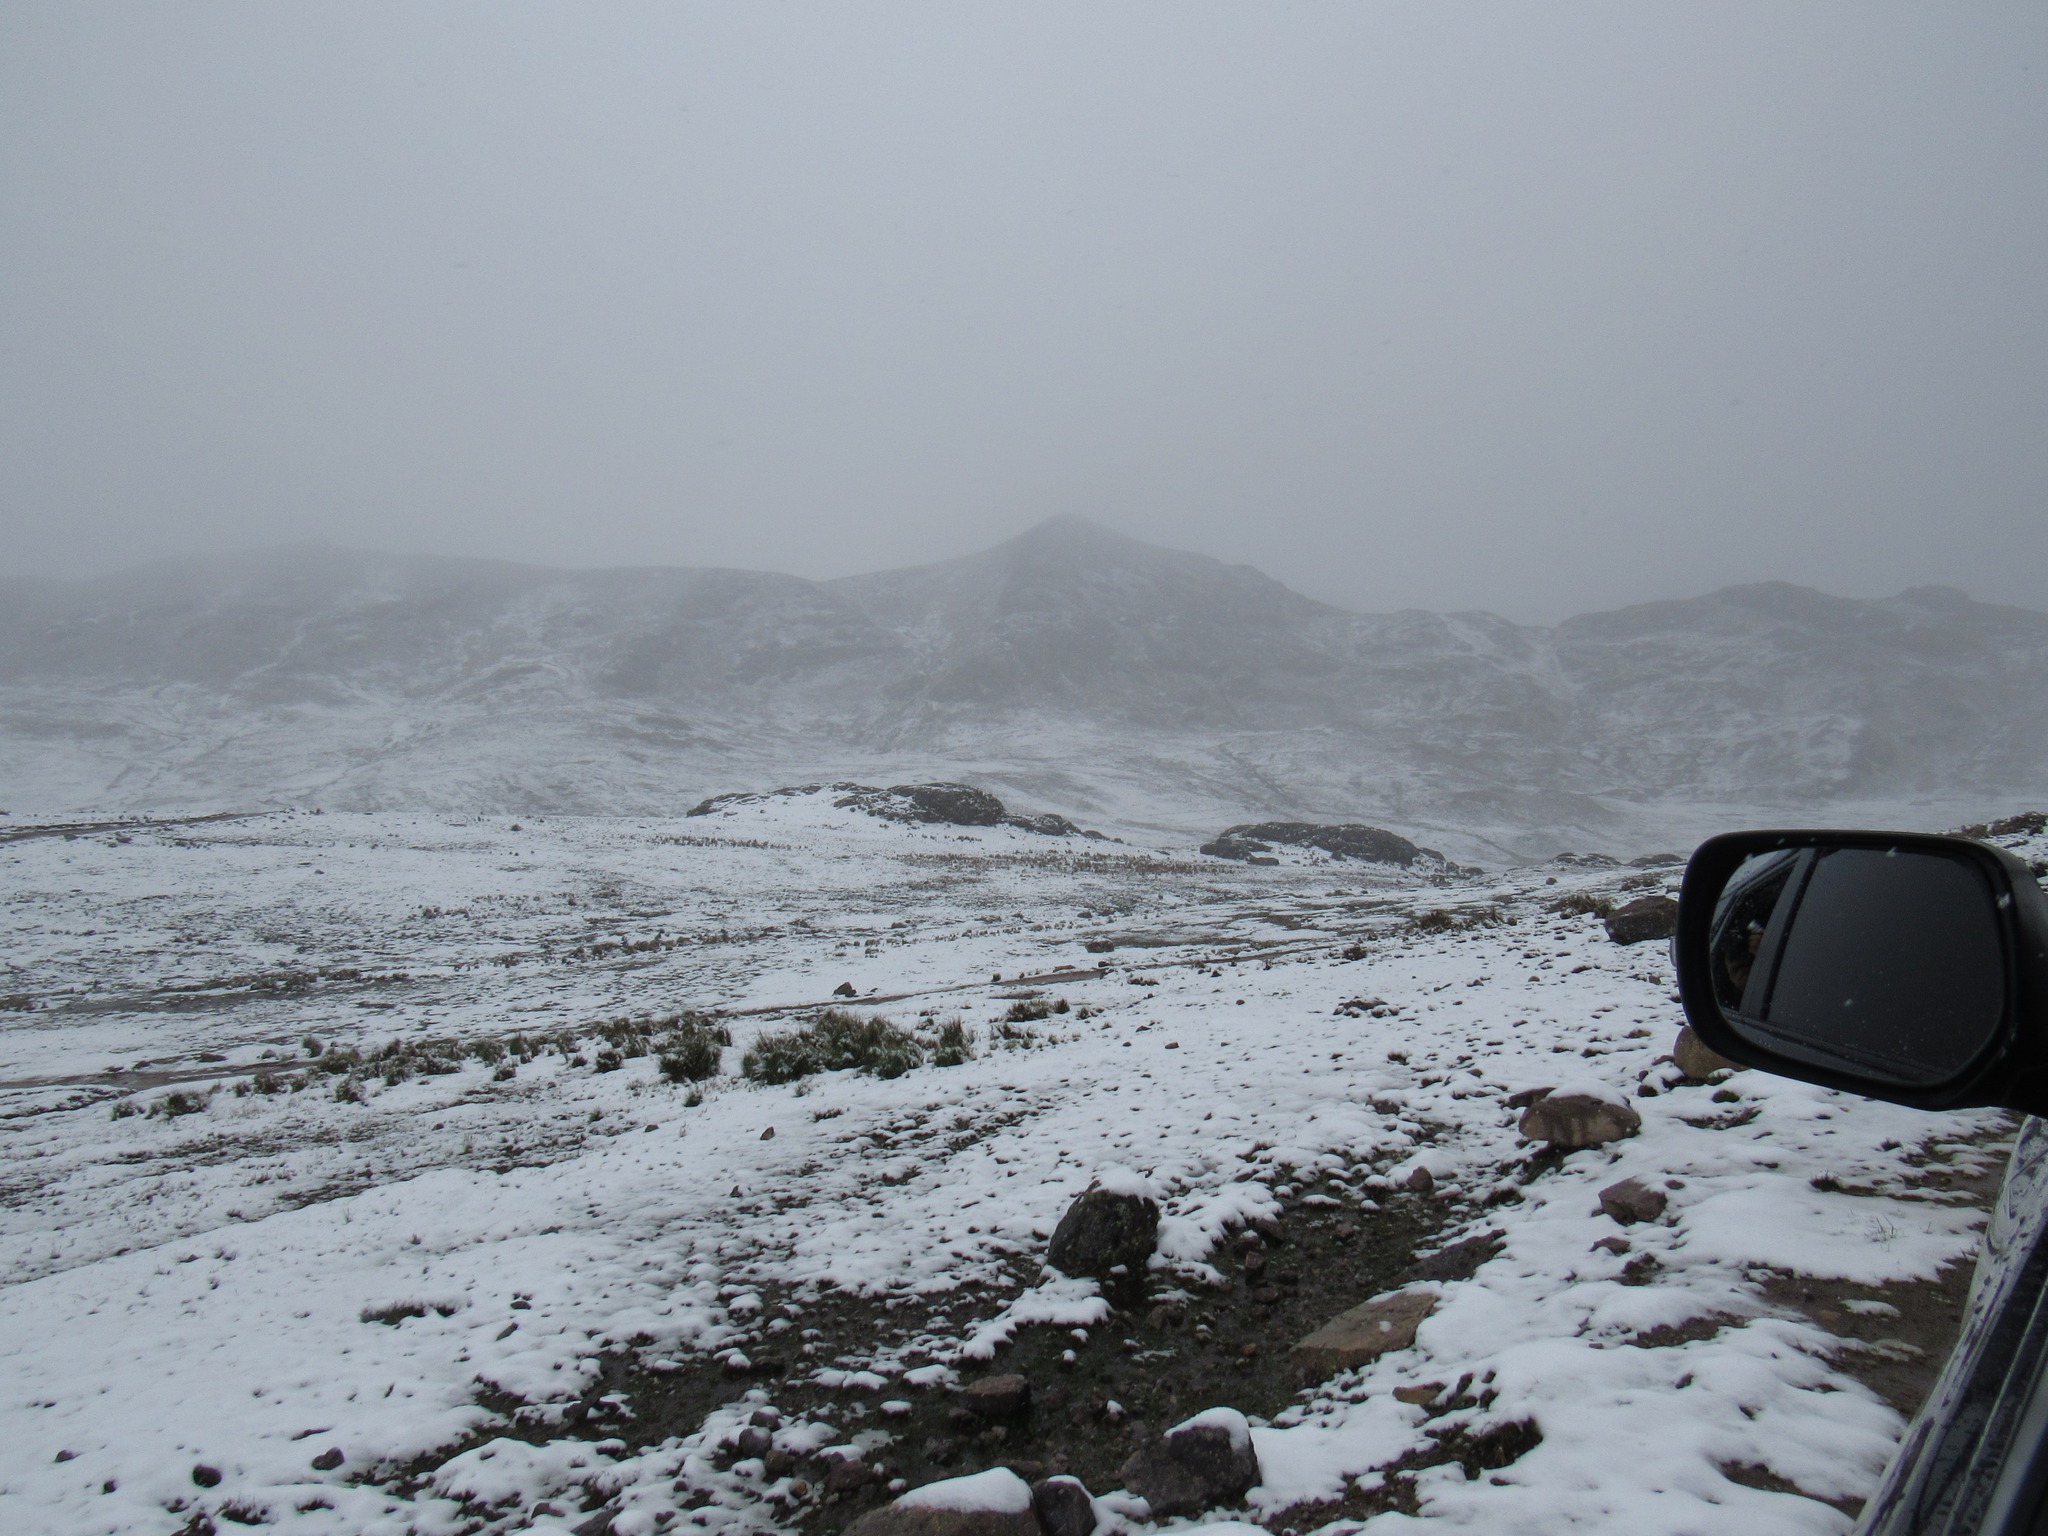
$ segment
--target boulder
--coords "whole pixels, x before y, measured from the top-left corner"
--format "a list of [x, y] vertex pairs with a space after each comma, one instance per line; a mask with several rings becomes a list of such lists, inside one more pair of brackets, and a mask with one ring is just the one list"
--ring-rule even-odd
[[1005, 1374], [979, 1379], [962, 1388], [959, 1394], [960, 1403], [980, 1419], [994, 1423], [1006, 1423], [1022, 1417], [1030, 1410], [1032, 1391], [1029, 1381], [1023, 1375]]
[[1044, 1536], [1092, 1536], [1097, 1520], [1093, 1499], [1085, 1486], [1077, 1477], [1062, 1475], [1043, 1479], [1031, 1487], [1032, 1504]]
[[1248, 1423], [1242, 1414], [1229, 1408], [1215, 1408], [1190, 1418], [1127, 1459], [1118, 1475], [1128, 1489], [1146, 1499], [1154, 1520], [1201, 1513], [1217, 1506], [1236, 1503], [1260, 1481], [1261, 1474]]
[[1007, 1468], [996, 1467], [976, 1474], [928, 1483], [903, 1495], [891, 1503], [859, 1517], [846, 1527], [844, 1536], [1042, 1536], [1030, 1485]]
[[1384, 1354], [1412, 1346], [1419, 1323], [1433, 1310], [1438, 1296], [1433, 1290], [1409, 1288], [1374, 1298], [1337, 1316], [1292, 1347], [1289, 1358], [1309, 1377], [1317, 1380], [1339, 1371], [1361, 1367]]
[[1642, 1121], [1634, 1107], [1584, 1092], [1552, 1092], [1530, 1104], [1523, 1112], [1517, 1127], [1522, 1137], [1568, 1150], [1599, 1146], [1638, 1134]]
[[1362, 824], [1319, 824], [1299, 822], [1268, 822], [1231, 826], [1198, 850], [1204, 855], [1245, 861], [1271, 852], [1272, 843], [1309, 848], [1360, 861], [1410, 867], [1419, 861], [1431, 867], [1446, 867], [1449, 862], [1434, 850], [1422, 848], [1393, 832]]
[[1666, 895], [1647, 895], [1615, 908], [1605, 919], [1606, 932], [1614, 943], [1625, 945], [1672, 937], [1677, 931], [1679, 904]]
[[834, 801], [837, 807], [858, 809], [881, 819], [966, 826], [995, 826], [1002, 823], [1008, 812], [998, 797], [972, 786], [947, 781], [913, 785], [896, 785], [880, 791], [858, 788]]
[[1156, 1247], [1159, 1218], [1159, 1204], [1149, 1196], [1130, 1191], [1096, 1187], [1085, 1192], [1072, 1203], [1054, 1231], [1047, 1253], [1047, 1263], [1065, 1275], [1109, 1279], [1117, 1265], [1134, 1275], [1140, 1273]]
[[1681, 1028], [1671, 1053], [1674, 1062], [1689, 1080], [1703, 1081], [1719, 1070], [1742, 1070], [1739, 1064], [1719, 1054], [1706, 1045], [1690, 1025]]
[[1646, 1185], [1640, 1180], [1631, 1176], [1601, 1190], [1599, 1196], [1600, 1207], [1603, 1212], [1622, 1225], [1653, 1221], [1663, 1214], [1667, 1204], [1667, 1197], [1664, 1191]]

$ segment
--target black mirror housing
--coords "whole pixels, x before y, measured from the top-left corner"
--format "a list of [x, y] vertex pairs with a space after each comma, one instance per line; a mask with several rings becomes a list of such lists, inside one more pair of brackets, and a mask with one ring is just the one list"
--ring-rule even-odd
[[2026, 865], [2002, 850], [1964, 838], [1886, 832], [1773, 830], [1722, 835], [1700, 845], [1687, 866], [1673, 947], [1685, 1017], [1706, 1045], [1733, 1061], [1784, 1076], [1921, 1108], [2001, 1107], [2048, 1114], [2048, 901]]

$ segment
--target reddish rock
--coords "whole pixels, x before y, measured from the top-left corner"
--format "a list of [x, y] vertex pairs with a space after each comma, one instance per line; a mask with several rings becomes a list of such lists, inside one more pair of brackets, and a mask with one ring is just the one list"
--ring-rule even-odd
[[1703, 1042], [1689, 1024], [1681, 1028], [1671, 1053], [1674, 1062], [1689, 1080], [1702, 1081], [1722, 1070], [1742, 1070], [1739, 1064], [1715, 1052]]
[[1412, 1346], [1418, 1325], [1432, 1311], [1438, 1297], [1428, 1289], [1406, 1289], [1373, 1299], [1344, 1312], [1293, 1346], [1289, 1357], [1307, 1374], [1319, 1379], [1342, 1370], [1358, 1368], [1384, 1354]]
[[1649, 894], [1615, 909], [1605, 919], [1606, 932], [1613, 942], [1624, 945], [1669, 938], [1677, 932], [1679, 904], [1667, 896]]
[[1600, 1190], [1600, 1210], [1622, 1225], [1654, 1221], [1664, 1213], [1668, 1199], [1664, 1191], [1647, 1186], [1632, 1176]]
[[1201, 1513], [1221, 1505], [1238, 1503], [1262, 1476], [1247, 1421], [1237, 1411], [1220, 1407], [1198, 1415], [1171, 1430], [1125, 1462], [1118, 1474], [1126, 1487], [1146, 1499], [1154, 1520]]
[[1635, 1108], [1585, 1092], [1552, 1093], [1526, 1107], [1517, 1126], [1524, 1139], [1543, 1142], [1567, 1150], [1598, 1146], [1638, 1134], [1642, 1121]]
[[1029, 1381], [1022, 1375], [1006, 1374], [979, 1379], [962, 1388], [959, 1394], [960, 1403], [981, 1420], [998, 1423], [1008, 1422], [1022, 1417], [1029, 1411], [1032, 1391]]

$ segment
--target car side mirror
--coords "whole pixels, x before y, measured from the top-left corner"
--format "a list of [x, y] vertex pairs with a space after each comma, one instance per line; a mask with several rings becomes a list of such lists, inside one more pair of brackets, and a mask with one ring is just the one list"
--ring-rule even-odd
[[2004, 851], [1963, 838], [1880, 832], [1770, 831], [1717, 836], [1697, 849], [1686, 871], [1674, 948], [1686, 1018], [1708, 1047], [1735, 1061], [1778, 1074], [1923, 1108], [1998, 1106], [2048, 1113], [2048, 901], [2026, 866]]

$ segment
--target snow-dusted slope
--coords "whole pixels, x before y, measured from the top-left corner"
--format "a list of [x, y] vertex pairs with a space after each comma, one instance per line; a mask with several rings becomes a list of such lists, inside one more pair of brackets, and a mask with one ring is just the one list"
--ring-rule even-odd
[[36, 812], [309, 804], [343, 807], [665, 812], [721, 791], [831, 778], [973, 778], [1034, 809], [1190, 833], [1275, 815], [1382, 822], [1466, 858], [1547, 853], [1564, 844], [1635, 851], [1772, 807], [1795, 819], [1835, 818], [1868, 804], [1922, 824], [1963, 819], [2048, 789], [2048, 617], [1927, 588], [1882, 601], [1849, 601], [1789, 587], [1753, 587], [1529, 628], [1481, 614], [1356, 615], [1301, 597], [1252, 570], [1143, 544], [1062, 518], [986, 553], [934, 566], [829, 582], [718, 570], [565, 571], [312, 550], [272, 553], [219, 567], [163, 566], [96, 583], [10, 586], [0, 604], [0, 809]]
[[[1663, 1060], [1677, 1023], [1662, 946], [1615, 947], [1575, 904], [1668, 886], [1674, 873], [1553, 866], [1498, 879], [1425, 880], [1358, 864], [1249, 868], [1013, 829], [901, 825], [795, 795], [696, 818], [495, 820], [330, 813], [0, 845], [11, 933], [0, 1033], [0, 1502], [11, 1530], [160, 1533], [253, 1520], [282, 1533], [834, 1532], [898, 1483], [1062, 1457], [1103, 1497], [1104, 1536], [1149, 1528], [1115, 1470], [1146, 1433], [1218, 1404], [1248, 1411], [1262, 1472], [1250, 1505], [1275, 1530], [1348, 1518], [1394, 1536], [1418, 1514], [1467, 1531], [1842, 1533], [1898, 1437], [1918, 1350], [1939, 1349], [2007, 1127], [1990, 1114], [1922, 1115], [1755, 1075], [1684, 1084]], [[771, 1088], [736, 1075], [750, 1042], [800, 1020], [844, 983], [856, 1009], [926, 1031], [958, 1015], [979, 1054], [885, 1080], [844, 1071]], [[1042, 1281], [1038, 1259], [1067, 1202], [1097, 1178], [1152, 1187], [1165, 1207], [1160, 1257], [1116, 1308], [1088, 1282]], [[1434, 1307], [1410, 1346], [1298, 1392], [1285, 1349], [1322, 1319], [1395, 1285], [1424, 1254]], [[606, 1061], [604, 1024], [718, 1007], [734, 1035], [717, 1079], [670, 1084], [649, 1055]], [[1520, 1140], [1512, 1094], [1583, 1088], [1639, 1110], [1640, 1135], [1559, 1158]], [[1031, 1376], [1037, 1408], [1000, 1435], [974, 1429], [952, 1386], [1010, 1369]], [[1600, 1211], [1600, 1190], [1628, 1176], [1665, 1195], [1663, 1215], [1625, 1228]], [[731, 1443], [756, 1413], [771, 1427], [759, 1454]]]

